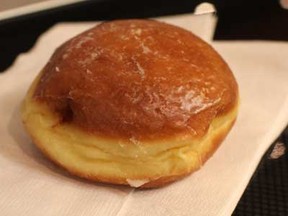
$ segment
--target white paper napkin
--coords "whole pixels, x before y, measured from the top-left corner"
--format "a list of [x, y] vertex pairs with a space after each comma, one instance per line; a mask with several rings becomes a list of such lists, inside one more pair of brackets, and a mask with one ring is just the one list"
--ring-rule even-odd
[[[264, 152], [278, 135], [288, 122], [288, 55], [288, 43], [266, 42], [257, 41], [249, 42], [218, 42], [213, 44], [218, 51], [222, 54], [233, 70], [238, 81], [240, 89], [241, 101], [240, 113], [235, 126], [232, 131], [212, 158], [205, 164], [201, 170], [186, 178], [163, 188], [150, 190], [134, 190], [126, 187], [114, 186], [89, 182], [70, 176], [47, 160], [34, 146], [24, 131], [19, 119], [19, 106], [30, 83], [47, 61], [54, 50], [58, 45], [72, 36], [94, 25], [95, 24], [59, 24], [44, 34], [30, 52], [20, 56], [9, 70], [0, 75], [0, 138], [0, 209], [1, 215], [10, 216], [39, 216], [61, 215], [77, 216], [81, 215], [130, 216], [159, 215], [172, 216], [190, 215], [205, 216], [230, 215], [235, 207]], [[168, 21], [194, 31], [201, 35], [202, 23], [190, 16], [180, 18], [168, 17]], [[206, 39], [210, 37], [207, 33]]]

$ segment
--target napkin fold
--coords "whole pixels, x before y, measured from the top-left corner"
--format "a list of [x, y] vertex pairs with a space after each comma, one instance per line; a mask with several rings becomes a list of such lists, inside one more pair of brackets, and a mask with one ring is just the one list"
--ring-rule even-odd
[[[265, 151], [288, 123], [288, 64], [286, 60], [288, 56], [288, 43], [255, 41], [251, 42], [213, 42], [212, 44], [220, 53], [229, 64], [233, 71], [239, 84], [241, 100], [240, 113], [234, 128], [212, 158], [198, 171], [184, 179], [162, 188], [150, 190], [137, 190], [126, 187], [109, 185], [89, 182], [69, 175], [46, 159], [34, 146], [22, 127], [19, 114], [19, 107], [28, 87], [36, 75], [46, 63], [56, 47], [69, 38], [95, 25], [95, 23], [68, 23], [57, 25], [41, 36], [34, 48], [27, 53], [20, 55], [15, 62], [7, 71], [0, 75], [0, 97], [1, 101], [0, 110], [0, 195], [0, 213], [5, 216], [38, 215], [48, 216], [53, 215], [86, 215], [124, 216], [165, 215], [172, 216], [191, 215], [204, 216], [231, 215], [247, 184]], [[201, 16], [184, 15], [173, 17], [169, 17], [164, 20], [192, 31], [207, 40], [212, 37], [213, 27], [206, 28], [213, 22], [213, 16], [207, 17], [201, 20]]]

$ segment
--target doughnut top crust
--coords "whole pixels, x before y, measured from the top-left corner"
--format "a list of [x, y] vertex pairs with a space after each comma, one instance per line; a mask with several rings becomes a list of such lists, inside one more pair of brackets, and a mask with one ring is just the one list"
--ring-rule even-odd
[[73, 38], [59, 47], [44, 68], [32, 98], [47, 105], [52, 112], [59, 117], [59, 124], [72, 124], [90, 133], [105, 137], [139, 140], [155, 140], [171, 137], [184, 136], [203, 137], [214, 119], [227, 113], [236, 106], [238, 98], [238, 88], [234, 77], [228, 66], [215, 50], [205, 42], [190, 32], [175, 26], [151, 20], [121, 20], [103, 23]]

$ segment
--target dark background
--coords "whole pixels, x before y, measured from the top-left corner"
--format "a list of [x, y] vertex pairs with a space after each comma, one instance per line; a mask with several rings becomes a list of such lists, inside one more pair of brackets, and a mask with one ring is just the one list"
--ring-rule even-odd
[[[152, 0], [154, 1], [146, 0], [141, 1], [133, 0], [96, 0], [92, 1], [87, 1], [68, 6], [63, 7], [7, 20], [0, 21], [0, 71], [4, 71], [8, 66], [12, 64], [17, 55], [30, 49], [40, 34], [41, 34], [57, 22], [72, 21], [107, 20], [125, 18], [139, 18], [186, 13], [190, 13], [194, 10], [195, 6], [201, 2], [200, 0]], [[259, 39], [276, 40], [288, 40], [288, 11], [281, 8], [277, 0], [214, 0], [209, 1], [216, 6], [219, 20], [215, 36], [215, 40]]]
[[[41, 34], [57, 22], [70, 21], [76, 22], [80, 21], [103, 20], [107, 20], [125, 18], [141, 18], [186, 13], [190, 13], [194, 10], [195, 6], [201, 2], [200, 0], [161, 0], [146, 1], [128, 0], [93, 0], [79, 3], [72, 5], [2, 21], [0, 21], [0, 71], [3, 71], [12, 64], [17, 55], [30, 49]], [[217, 40], [265, 40], [288, 41], [288, 11], [281, 8], [277, 0], [211, 0], [210, 2], [214, 4], [217, 10], [218, 22], [214, 39]], [[288, 155], [287, 153], [278, 159], [274, 160], [268, 158], [274, 146], [274, 143], [264, 156], [234, 212], [233, 215], [262, 216], [288, 216]], [[288, 148], [288, 129], [285, 130], [276, 142], [281, 142]]]

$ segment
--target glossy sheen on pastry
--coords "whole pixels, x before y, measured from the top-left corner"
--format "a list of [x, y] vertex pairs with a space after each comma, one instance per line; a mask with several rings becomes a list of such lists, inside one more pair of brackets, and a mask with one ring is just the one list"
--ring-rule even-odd
[[92, 180], [109, 183], [129, 185], [135, 187], [157, 187], [176, 180], [200, 168], [216, 149], [232, 127], [237, 115], [238, 99], [238, 88], [234, 76], [226, 63], [213, 48], [190, 32], [174, 26], [151, 20], [121, 20], [103, 23], [71, 39], [59, 47], [30, 87], [22, 107], [22, 119], [27, 130], [36, 145], [52, 160], [73, 174]]

